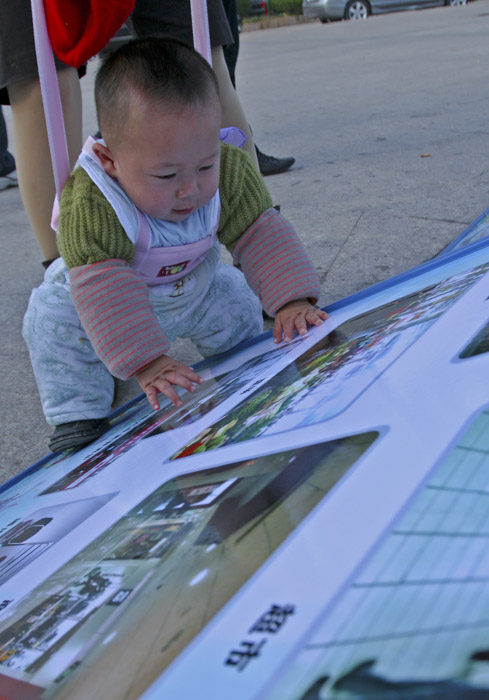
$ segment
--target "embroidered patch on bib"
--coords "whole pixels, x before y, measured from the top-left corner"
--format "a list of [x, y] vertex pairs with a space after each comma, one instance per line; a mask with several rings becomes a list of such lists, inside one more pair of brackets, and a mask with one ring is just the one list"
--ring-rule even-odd
[[157, 277], [164, 277], [173, 275], [182, 272], [187, 266], [189, 261], [183, 261], [185, 262], [178, 263], [174, 265], [163, 266], [158, 272]]

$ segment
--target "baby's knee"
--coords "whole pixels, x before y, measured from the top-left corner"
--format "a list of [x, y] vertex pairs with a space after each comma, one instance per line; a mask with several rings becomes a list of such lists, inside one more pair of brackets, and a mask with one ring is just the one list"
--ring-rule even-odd
[[260, 334], [263, 330], [263, 320], [260, 302], [252, 292], [249, 290], [238, 297], [222, 298], [214, 305], [212, 311], [206, 315], [205, 321], [201, 325], [202, 330], [198, 338], [194, 338], [194, 342], [203, 356], [208, 357], [229, 350], [243, 341]]

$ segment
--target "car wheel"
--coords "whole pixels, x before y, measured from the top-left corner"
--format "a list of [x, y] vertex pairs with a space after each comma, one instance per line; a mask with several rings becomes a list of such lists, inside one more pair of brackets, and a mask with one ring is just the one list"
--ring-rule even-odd
[[329, 20], [324, 18], [320, 18], [320, 22], [323, 23], [329, 23]]
[[369, 4], [366, 0], [349, 0], [346, 6], [344, 16], [345, 19], [365, 19], [369, 16], [371, 12]]

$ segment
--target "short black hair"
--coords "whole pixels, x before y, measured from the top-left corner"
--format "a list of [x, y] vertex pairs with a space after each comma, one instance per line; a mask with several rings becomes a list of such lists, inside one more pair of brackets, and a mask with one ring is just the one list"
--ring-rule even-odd
[[157, 36], [153, 36], [142, 39], [129, 41], [104, 59], [97, 73], [95, 81], [95, 101], [99, 126], [104, 137], [104, 131], [117, 132], [127, 119], [130, 106], [130, 94], [139, 93], [142, 98], [163, 102], [171, 106], [190, 106], [213, 101], [219, 102], [219, 94], [216, 76], [207, 61], [189, 45], [179, 41]]

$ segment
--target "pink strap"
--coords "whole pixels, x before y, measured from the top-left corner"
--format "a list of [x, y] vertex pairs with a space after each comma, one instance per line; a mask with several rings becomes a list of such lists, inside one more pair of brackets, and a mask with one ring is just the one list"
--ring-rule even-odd
[[211, 48], [208, 19], [207, 4], [207, 0], [190, 0], [191, 7], [192, 29], [193, 33], [194, 47], [206, 60], [212, 66]]
[[43, 0], [31, 0], [32, 14], [36, 52], [44, 110], [57, 195], [58, 199], [70, 172], [68, 151], [60, 96], [53, 54], [48, 35]]
[[140, 211], [136, 209], [138, 216], [138, 237], [135, 246], [135, 253], [130, 266], [138, 273], [139, 273], [146, 259], [151, 246], [151, 234], [149, 224], [145, 216]]

